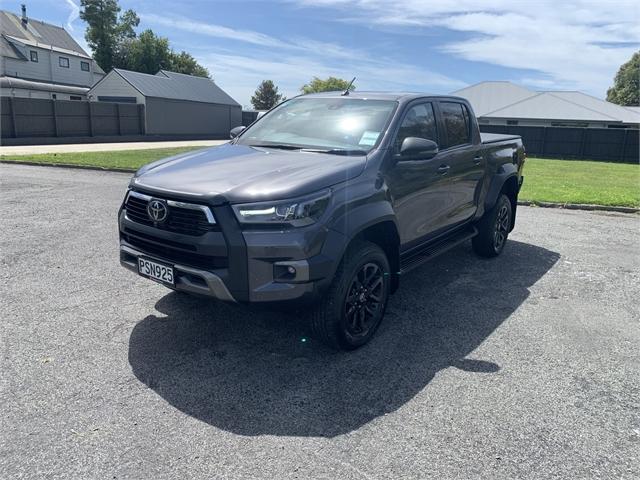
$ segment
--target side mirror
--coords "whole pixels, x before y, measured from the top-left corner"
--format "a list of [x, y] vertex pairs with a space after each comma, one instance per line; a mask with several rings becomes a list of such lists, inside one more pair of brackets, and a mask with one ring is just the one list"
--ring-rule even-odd
[[246, 126], [237, 126], [230, 131], [230, 137], [231, 139], [235, 138], [246, 129]]
[[439, 149], [438, 144], [432, 140], [416, 137], [408, 137], [403, 140], [400, 151], [399, 161], [406, 160], [427, 159], [431, 159], [438, 153]]

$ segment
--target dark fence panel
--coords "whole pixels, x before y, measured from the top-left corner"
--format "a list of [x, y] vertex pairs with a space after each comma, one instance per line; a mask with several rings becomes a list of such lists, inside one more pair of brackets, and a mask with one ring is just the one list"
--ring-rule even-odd
[[24, 132], [29, 132], [31, 136], [56, 136], [56, 126], [54, 120], [54, 115], [53, 102], [46, 100], [39, 102], [32, 102], [27, 98], [9, 98], [11, 116], [12, 130], [18, 137]]
[[640, 130], [636, 129], [608, 129], [557, 127], [537, 127], [497, 125], [484, 125], [480, 124], [481, 132], [520, 135], [523, 140], [527, 153], [532, 156], [609, 161], [636, 163], [640, 162], [639, 140]]
[[1, 125], [1, 138], [64, 137], [123, 136], [144, 135], [144, 109], [143, 105], [96, 102], [55, 100], [12, 97], [0, 97]]
[[258, 112], [256, 111], [242, 111], [242, 121], [241, 125], [246, 126], [250, 125], [252, 123], [256, 120], [258, 116]]
[[122, 103], [118, 105], [120, 118], [120, 131], [121, 135], [135, 135], [144, 133], [141, 128], [140, 113], [142, 105]]
[[95, 102], [92, 106], [92, 123], [94, 131], [93, 134], [97, 136], [104, 136], [119, 135], [119, 127], [118, 104], [114, 103]]
[[51, 102], [56, 109], [57, 123], [57, 136], [91, 136], [90, 124], [87, 120], [89, 115], [88, 110], [88, 102], [66, 101]]

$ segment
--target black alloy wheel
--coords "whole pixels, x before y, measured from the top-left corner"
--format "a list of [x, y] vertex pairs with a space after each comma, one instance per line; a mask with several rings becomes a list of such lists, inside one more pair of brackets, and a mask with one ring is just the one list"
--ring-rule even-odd
[[366, 263], [356, 273], [351, 282], [345, 302], [345, 314], [347, 323], [346, 326], [349, 334], [355, 337], [367, 335], [371, 329], [376, 327], [382, 316], [384, 304], [383, 305], [385, 283], [384, 280], [384, 273], [380, 267], [375, 263]]
[[353, 350], [366, 344], [373, 336], [383, 320], [389, 295], [391, 270], [387, 256], [379, 245], [358, 239], [353, 241], [341, 260], [330, 287], [311, 316], [311, 326], [314, 336], [336, 350]]
[[502, 249], [509, 233], [511, 213], [507, 204], [502, 204], [499, 209], [497, 214], [494, 235], [494, 249], [497, 253]]
[[511, 199], [504, 194], [501, 194], [492, 208], [486, 211], [482, 218], [477, 222], [476, 226], [478, 233], [472, 240], [473, 247], [477, 254], [488, 258], [497, 256], [503, 251], [512, 228], [513, 213], [513, 209], [516, 203], [515, 199]]

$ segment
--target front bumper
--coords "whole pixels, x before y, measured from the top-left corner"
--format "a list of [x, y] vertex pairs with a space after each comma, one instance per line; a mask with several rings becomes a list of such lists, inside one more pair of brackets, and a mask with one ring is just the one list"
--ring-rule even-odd
[[[199, 237], [190, 237], [139, 224], [127, 218], [125, 209], [121, 210], [119, 218], [120, 234], [120, 263], [126, 268], [137, 273], [137, 257], [142, 256], [173, 265], [175, 270], [175, 289], [231, 302], [254, 303], [293, 302], [307, 303], [316, 301], [330, 284], [342, 254], [344, 239], [342, 235], [318, 225], [298, 229], [263, 231], [241, 230], [229, 206], [211, 207], [220, 228], [220, 232], [212, 232]], [[190, 248], [193, 254], [223, 260], [214, 265], [192, 260], [190, 255], [182, 262], [171, 258], [160, 249], [152, 248], [159, 245], [181, 246]], [[134, 242], [138, 235], [143, 237], [145, 243]]]
[[[174, 264], [175, 289], [181, 291], [212, 297], [225, 301], [237, 302], [227, 288], [221, 277], [211, 272], [177, 264]], [[166, 260], [156, 257], [151, 256], [143, 252], [121, 244], [120, 249], [120, 262], [122, 266], [138, 274], [138, 257], [142, 256], [153, 258], [162, 262], [166, 262]]]

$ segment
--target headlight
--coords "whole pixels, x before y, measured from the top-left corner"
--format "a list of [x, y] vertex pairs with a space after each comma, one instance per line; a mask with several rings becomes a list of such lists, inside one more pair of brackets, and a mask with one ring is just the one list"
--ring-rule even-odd
[[233, 208], [239, 221], [244, 224], [288, 224], [297, 227], [309, 225], [315, 222], [324, 212], [329, 202], [330, 196], [330, 191], [326, 190], [313, 195], [296, 199], [261, 203], [233, 205]]

